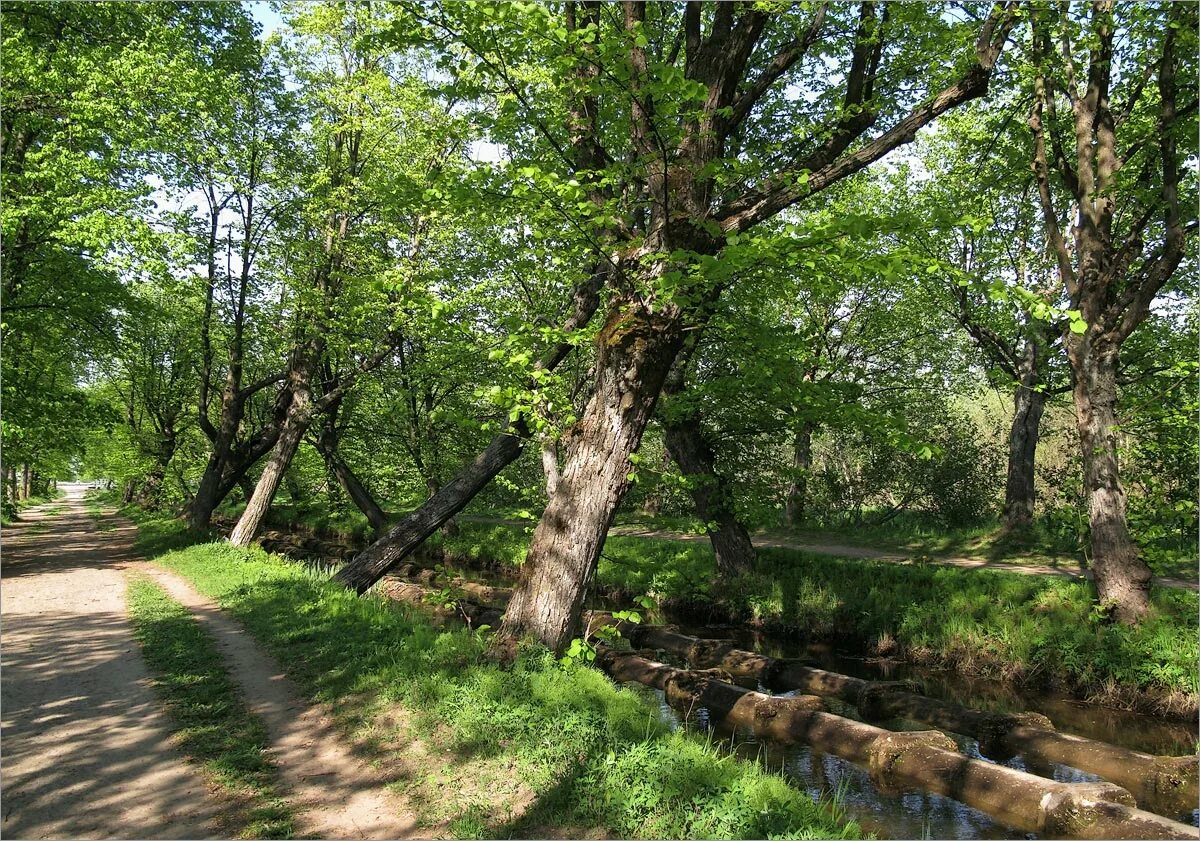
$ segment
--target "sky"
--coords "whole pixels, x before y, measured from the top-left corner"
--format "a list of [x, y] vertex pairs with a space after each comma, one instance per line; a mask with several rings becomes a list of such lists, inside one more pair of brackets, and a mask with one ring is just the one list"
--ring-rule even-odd
[[282, 19], [272, 3], [267, 0], [244, 0], [245, 5], [250, 9], [253, 19], [262, 26], [261, 38], [265, 39], [277, 28], [282, 25]]

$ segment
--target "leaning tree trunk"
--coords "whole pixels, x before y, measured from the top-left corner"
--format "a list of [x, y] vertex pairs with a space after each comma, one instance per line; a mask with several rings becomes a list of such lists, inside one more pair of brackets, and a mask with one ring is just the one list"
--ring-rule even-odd
[[524, 447], [524, 439], [516, 435], [503, 433], [494, 437], [487, 448], [419, 508], [403, 518], [381, 538], [342, 567], [335, 576], [337, 581], [361, 594], [366, 591], [391, 568], [409, 555], [430, 536], [462, 509], [507, 466], [517, 459]]
[[672, 363], [683, 342], [679, 318], [643, 311], [630, 313], [617, 304], [597, 338], [596, 387], [580, 419], [569, 432], [566, 459], [554, 497], [549, 502], [534, 533], [515, 591], [495, 645], [511, 650], [519, 639], [530, 636], [559, 652], [576, 632], [585, 594], [617, 506], [628, 488], [632, 469], [630, 456], [636, 451]]
[[[517, 434], [503, 433], [495, 436], [484, 450], [427, 500], [420, 508], [406, 516], [382, 537], [342, 567], [335, 577], [343, 584], [361, 594], [371, 587], [392, 567], [408, 556], [439, 528], [461, 510], [506, 467], [518, 458], [524, 448], [526, 428], [521, 420], [513, 426]], [[572, 312], [562, 326], [562, 333], [568, 334], [586, 325], [591, 319], [599, 305], [599, 295], [611, 270], [607, 260], [602, 260], [589, 277], [575, 286], [572, 299]], [[551, 371], [574, 349], [574, 343], [562, 340], [539, 359], [538, 370]]]
[[1152, 573], [1129, 534], [1126, 517], [1126, 496], [1119, 480], [1117, 449], [1116, 397], [1117, 349], [1082, 343], [1072, 357], [1075, 377], [1074, 399], [1084, 467], [1084, 491], [1088, 501], [1093, 569], [1100, 603], [1111, 606], [1113, 617], [1126, 624], [1137, 623], [1150, 609], [1149, 590]]
[[1009, 434], [1007, 475], [1003, 515], [1004, 529], [1011, 532], [1024, 530], [1032, 525], [1036, 500], [1035, 471], [1036, 450], [1040, 433], [1040, 424], [1046, 400], [1045, 392], [1037, 388], [1036, 382], [1026, 382], [1024, 377], [1014, 396], [1014, 416]]
[[307, 389], [303, 387], [294, 389], [291, 408], [265, 468], [246, 507], [229, 537], [229, 543], [236, 546], [249, 546], [257, 536], [261, 526], [312, 418], [312, 398]]
[[787, 526], [796, 527], [803, 525], [806, 515], [808, 488], [808, 483], [812, 467], [812, 441], [815, 430], [815, 424], [806, 420], [795, 429], [793, 444], [793, 475], [786, 494], [784, 521]]
[[338, 454], [335, 443], [325, 433], [316, 438], [317, 449], [325, 460], [326, 466], [336, 482], [359, 510], [363, 513], [374, 530], [378, 532], [386, 528], [387, 522], [386, 514], [349, 466]]
[[688, 481], [688, 489], [698, 515], [703, 522], [715, 554], [718, 576], [729, 579], [749, 571], [755, 559], [755, 552], [748, 531], [733, 512], [731, 492], [723, 478], [716, 470], [714, 453], [700, 427], [700, 418], [698, 412], [689, 412], [682, 417], [664, 421], [665, 443], [672, 458]]

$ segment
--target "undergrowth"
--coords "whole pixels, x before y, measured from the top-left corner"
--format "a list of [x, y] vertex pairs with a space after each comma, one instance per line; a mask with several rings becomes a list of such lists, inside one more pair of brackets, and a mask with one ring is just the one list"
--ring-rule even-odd
[[[1109, 622], [1096, 608], [1093, 584], [1059, 577], [964, 569], [933, 564], [909, 565], [832, 557], [788, 549], [761, 549], [754, 570], [727, 584], [716, 584], [714, 557], [709, 544], [612, 535], [606, 542], [596, 576], [597, 586], [617, 596], [647, 593], [658, 601], [816, 639], [843, 639], [870, 647], [894, 639], [900, 654], [930, 664], [956, 668], [967, 673], [1034, 682], [1055, 682], [1084, 694], [1110, 683], [1161, 693], [1197, 694], [1197, 594], [1161, 586], [1153, 592], [1154, 613], [1136, 628]], [[456, 538], [436, 537], [433, 544], [452, 562], [490, 561], [511, 574], [524, 559], [529, 530], [517, 526], [464, 523]]]
[[128, 594], [130, 614], [157, 692], [165, 701], [182, 752], [203, 767], [208, 777], [224, 792], [234, 807], [222, 816], [222, 831], [239, 838], [291, 838], [294, 830], [290, 808], [278, 794], [277, 772], [267, 756], [268, 740], [263, 726], [245, 707], [213, 641], [185, 607], [172, 599], [158, 586], [140, 575], [130, 581]]
[[474, 837], [546, 837], [548, 828], [600, 827], [610, 837], [696, 838], [857, 837], [859, 830], [828, 804], [818, 804], [774, 774], [724, 754], [696, 737], [667, 729], [656, 710], [635, 693], [616, 687], [598, 671], [582, 666], [563, 667], [545, 651], [525, 650], [512, 668], [502, 669], [484, 656], [485, 641], [479, 632], [435, 628], [426, 617], [389, 601], [354, 596], [324, 575], [263, 553], [213, 542], [166, 554], [157, 562], [184, 575], [248, 628], [287, 667], [289, 675], [314, 699], [345, 710], [347, 699], [369, 697], [386, 704], [399, 703], [411, 717], [406, 742], [414, 735], [431, 745], [433, 771], [410, 778], [405, 792], [430, 822], [447, 822], [454, 833]]

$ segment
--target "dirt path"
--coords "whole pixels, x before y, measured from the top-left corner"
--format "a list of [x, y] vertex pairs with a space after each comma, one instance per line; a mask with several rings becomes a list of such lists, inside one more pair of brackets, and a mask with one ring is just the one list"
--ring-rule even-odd
[[0, 750], [3, 754], [3, 837], [8, 838], [211, 838], [211, 821], [218, 809], [199, 775], [171, 748], [169, 724], [158, 704], [125, 611], [125, 581], [122, 569], [132, 556], [130, 534], [114, 532], [100, 537], [81, 503], [82, 488], [71, 488], [67, 512], [52, 519], [52, 528], [44, 529], [44, 512], [26, 511], [26, 522], [4, 531], [0, 569], [0, 639], [3, 680], [0, 684]]
[[208, 796], [197, 772], [170, 748], [168, 723], [157, 704], [126, 615], [124, 570], [148, 573], [194, 613], [214, 637], [250, 709], [263, 720], [303, 838], [425, 838], [402, 799], [383, 788], [389, 780], [352, 754], [342, 743], [325, 712], [304, 702], [281, 668], [234, 623], [177, 576], [138, 559], [131, 549], [136, 527], [116, 517], [105, 517], [106, 530], [100, 531], [81, 503], [82, 488], [69, 488], [68, 511], [30, 534], [34, 520], [5, 533], [3, 549], [3, 666], [4, 837], [69, 837], [212, 838], [211, 821], [220, 806]]
[[223, 615], [218, 607], [193, 589], [183, 578], [144, 562], [137, 568], [151, 576], [175, 599], [190, 609], [215, 639], [234, 680], [239, 684], [248, 707], [265, 724], [271, 744], [270, 754], [290, 792], [289, 800], [296, 810], [301, 837], [401, 839], [422, 836], [414, 817], [400, 798], [383, 787], [393, 779], [368, 767], [343, 745], [326, 711], [306, 704], [277, 662], [258, 647], [238, 624]]
[[[887, 551], [873, 548], [832, 543], [814, 543], [792, 538], [783, 538], [757, 533], [750, 536], [756, 548], [782, 548], [846, 558], [874, 560], [902, 564], [914, 564], [913, 555]], [[970, 569], [987, 569], [1027, 575], [1047, 575], [1078, 579], [1093, 577], [1090, 570], [1072, 569], [1032, 563], [1028, 564], [959, 556], [950, 556], [921, 560], [922, 564], [951, 566]], [[617, 525], [610, 528], [609, 535], [637, 537], [684, 542], [708, 542], [708, 536], [628, 525]], [[1200, 591], [1200, 583], [1177, 578], [1159, 576], [1151, 580], [1157, 586]], [[478, 516], [460, 516], [463, 521], [491, 524], [528, 525], [527, 521]]]

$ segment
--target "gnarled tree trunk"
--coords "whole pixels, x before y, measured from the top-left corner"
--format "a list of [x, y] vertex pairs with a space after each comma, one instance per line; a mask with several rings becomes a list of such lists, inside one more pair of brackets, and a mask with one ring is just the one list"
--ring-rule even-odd
[[533, 637], [554, 650], [561, 650], [576, 631], [585, 594], [618, 504], [629, 487], [632, 464], [629, 456], [636, 451], [670, 368], [682, 344], [683, 334], [680, 319], [616, 304], [597, 338], [596, 387], [579, 421], [569, 431], [566, 458], [556, 492], [539, 521], [499, 635], [498, 646], [511, 645], [523, 637]]
[[1149, 589], [1152, 573], [1129, 534], [1126, 518], [1126, 495], [1119, 481], [1116, 417], [1118, 349], [1114, 346], [1094, 346], [1083, 340], [1073, 349], [1072, 358], [1076, 378], [1074, 394], [1077, 424], [1082, 450], [1084, 474], [1084, 491], [1088, 502], [1092, 552], [1092, 565], [1100, 603], [1111, 607], [1114, 617], [1125, 623], [1134, 623], [1141, 619], [1150, 608]]

